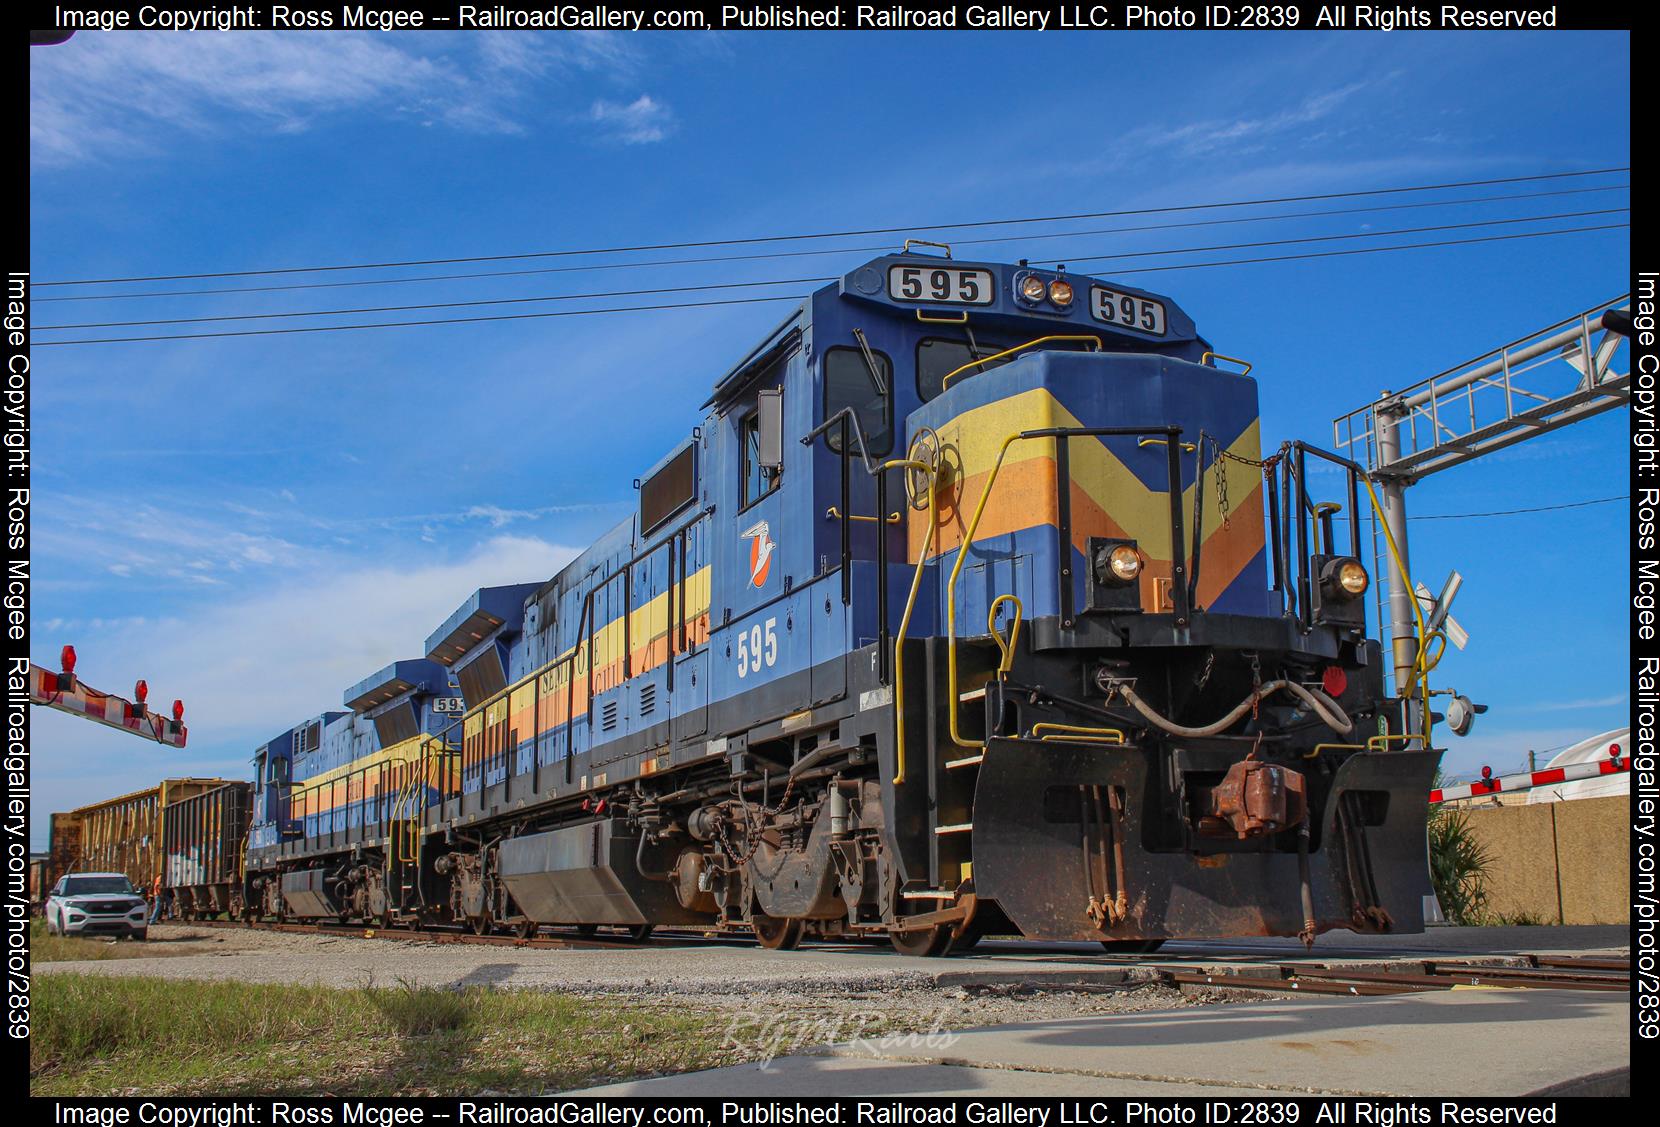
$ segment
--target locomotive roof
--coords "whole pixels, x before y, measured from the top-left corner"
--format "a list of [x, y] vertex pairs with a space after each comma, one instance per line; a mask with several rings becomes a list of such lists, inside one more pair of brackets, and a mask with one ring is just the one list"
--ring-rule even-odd
[[529, 583], [477, 589], [425, 641], [426, 657], [442, 665], [448, 666], [467, 654], [474, 646], [504, 624], [512, 624], [515, 628], [522, 619], [525, 599], [538, 589], [539, 584]]
[[396, 661], [345, 690], [342, 700], [346, 707], [360, 714], [412, 690], [438, 691], [447, 684], [447, 674], [440, 664], [424, 658]]

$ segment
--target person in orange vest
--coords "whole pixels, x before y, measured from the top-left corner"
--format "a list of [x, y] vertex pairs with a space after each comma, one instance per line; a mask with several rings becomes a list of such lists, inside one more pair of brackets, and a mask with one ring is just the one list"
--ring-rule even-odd
[[149, 922], [154, 923], [159, 921], [162, 905], [162, 878], [159, 874], [153, 879], [152, 906]]

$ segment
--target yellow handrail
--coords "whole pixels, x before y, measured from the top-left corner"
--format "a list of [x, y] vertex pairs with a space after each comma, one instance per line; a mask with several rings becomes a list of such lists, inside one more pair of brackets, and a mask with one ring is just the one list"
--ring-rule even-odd
[[1363, 751], [1370, 750], [1367, 745], [1360, 744], [1340, 743], [1321, 743], [1316, 745], [1309, 751], [1304, 753], [1304, 758], [1317, 758], [1321, 752], [1329, 749], [1348, 750], [1358, 750]]
[[[892, 783], [896, 786], [905, 783], [906, 761], [903, 643], [905, 641], [921, 581], [935, 539], [937, 523], [936, 499], [937, 467], [932, 463], [908, 458], [885, 461], [879, 469], [884, 472], [891, 468], [903, 468], [922, 471], [927, 474], [928, 490], [928, 525], [926, 537], [916, 567], [899, 628], [894, 640], [896, 755], [895, 773]], [[879, 580], [885, 584], [888, 577], [882, 576]]]
[[957, 746], [968, 749], [984, 749], [984, 741], [969, 741], [962, 737], [959, 724], [959, 690], [955, 627], [955, 589], [965, 560], [1008, 451], [1013, 443], [1027, 436], [1015, 432], [1005, 439], [958, 548], [946, 591], [948, 640], [947, 660], [948, 684], [949, 732], [952, 740]]
[[[1000, 651], [1000, 659], [997, 671], [999, 679], [1005, 677], [1012, 667], [1015, 649], [1023, 617], [1023, 602], [1014, 594], [1003, 594], [994, 599], [988, 610], [988, 629]], [[1005, 602], [1013, 603], [1013, 615], [1007, 640], [997, 631], [996, 622], [999, 606]]]
[[1093, 351], [1101, 351], [1101, 339], [1092, 335], [1070, 334], [1072, 335], [1049, 335], [1040, 337], [989, 356], [964, 364], [943, 377], [941, 381], [941, 391], [945, 390], [952, 379], [969, 369], [1007, 357], [1037, 345], [1050, 342], [1087, 342], [1094, 346]]
[[1244, 366], [1244, 370], [1238, 374], [1245, 377], [1252, 369], [1253, 365], [1245, 360], [1206, 350], [1201, 357], [1201, 364], [1205, 364], [1214, 359], [1222, 360]]
[[[1109, 743], [1120, 746], [1127, 742], [1125, 733], [1118, 729], [1070, 725], [1044, 722], [1036, 724], [1031, 728], [1031, 735], [1045, 741], [1052, 739], [1060, 740], [1064, 739], [1082, 742], [1094, 742]], [[1039, 735], [1045, 732], [1055, 733], [1055, 735]]]
[[[898, 524], [902, 519], [900, 513], [890, 513], [885, 521], [879, 521], [879, 517], [854, 514], [846, 518], [850, 520], [875, 523]], [[842, 515], [837, 506], [830, 506], [826, 511], [826, 519], [842, 519]]]

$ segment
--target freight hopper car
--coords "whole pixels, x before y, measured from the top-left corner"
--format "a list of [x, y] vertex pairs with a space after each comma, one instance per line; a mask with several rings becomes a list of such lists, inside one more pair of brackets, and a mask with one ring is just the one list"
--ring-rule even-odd
[[228, 784], [222, 778], [179, 778], [162, 780], [156, 786], [52, 816], [51, 879], [73, 872], [116, 872], [125, 874], [136, 889], [149, 898], [158, 874], [165, 878], [165, 845], [171, 821], [182, 803]]
[[246, 914], [247, 900], [244, 879], [244, 859], [250, 820], [252, 785], [237, 780], [176, 802], [169, 807], [163, 827], [164, 857], [162, 879], [169, 900], [167, 911], [172, 917], [199, 920], [226, 914], [239, 917]]
[[[702, 926], [748, 931], [773, 948], [810, 936], [885, 935], [903, 953], [939, 954], [992, 930], [1144, 950], [1171, 936], [1314, 935], [1332, 928], [1421, 930], [1427, 790], [1438, 759], [1415, 706], [1383, 694], [1379, 645], [1366, 634], [1358, 466], [1297, 442], [1263, 456], [1256, 384], [1245, 365], [1218, 356], [1169, 297], [1050, 268], [944, 259], [905, 248], [819, 289], [715, 384], [698, 426], [638, 478], [638, 510], [544, 584], [480, 590], [428, 639], [426, 660], [454, 679], [465, 715], [424, 743], [414, 802], [386, 808], [384, 785], [320, 797], [297, 771], [267, 792], [249, 863], [290, 914], [397, 915], [480, 928]], [[382, 751], [329, 768], [350, 776]]]
[[81, 825], [77, 816], [70, 812], [51, 813], [48, 832], [48, 847], [44, 856], [31, 856], [29, 867], [29, 893], [31, 912], [41, 912], [50, 889], [58, 877], [73, 870], [80, 853]]

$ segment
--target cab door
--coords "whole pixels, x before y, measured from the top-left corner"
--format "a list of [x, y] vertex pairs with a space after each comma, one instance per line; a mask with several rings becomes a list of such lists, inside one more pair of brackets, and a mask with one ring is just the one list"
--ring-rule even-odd
[[798, 706], [809, 693], [810, 627], [798, 607], [818, 570], [813, 559], [807, 450], [797, 440], [806, 430], [807, 397], [797, 392], [805, 384], [802, 355], [795, 351], [776, 360], [722, 407], [716, 426], [717, 510], [728, 514], [713, 524], [714, 579], [710, 607], [710, 707], [719, 713], [721, 703], [742, 693], [748, 702], [741, 711], [745, 723], [782, 714]]

